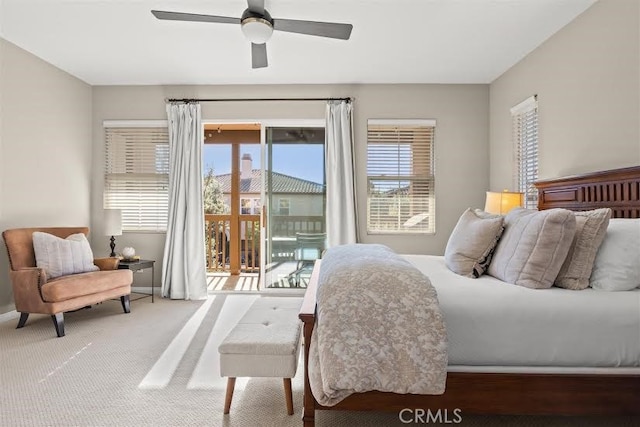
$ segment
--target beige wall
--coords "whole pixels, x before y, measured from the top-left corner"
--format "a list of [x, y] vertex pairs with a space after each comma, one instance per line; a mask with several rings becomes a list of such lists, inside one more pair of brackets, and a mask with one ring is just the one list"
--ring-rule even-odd
[[[5, 41], [0, 37], [0, 223], [2, 222], [3, 216], [3, 210], [2, 206], [3, 196], [3, 170], [2, 168], [4, 163], [3, 156], [3, 115], [4, 117], [3, 110], [4, 103], [3, 100], [3, 89], [4, 85], [2, 82], [2, 78], [4, 66], [5, 48]], [[2, 30], [2, 23], [0, 19], [0, 36]], [[2, 0], [0, 0], [0, 7], [2, 7]], [[0, 291], [0, 295], [2, 295], [2, 291]], [[0, 302], [0, 306], [2, 305]]]
[[493, 191], [512, 187], [512, 153], [510, 108], [531, 95], [537, 94], [539, 105], [539, 177], [543, 179], [640, 164], [640, 36], [639, 32], [640, 2], [633, 0], [600, 0], [582, 14], [492, 83], [490, 87], [490, 186]]
[[[479, 207], [484, 204], [484, 195], [489, 183], [488, 158], [488, 112], [489, 98], [488, 85], [286, 85], [256, 86], [177, 86], [95, 87], [93, 93], [93, 142], [94, 148], [92, 210], [98, 214], [102, 208], [104, 140], [102, 125], [103, 120], [134, 119], [166, 119], [165, 97], [183, 98], [320, 97], [355, 97], [354, 112], [355, 153], [357, 173], [358, 207], [361, 214], [359, 226], [363, 242], [379, 242], [387, 244], [403, 253], [442, 254], [449, 235], [462, 211], [469, 206]], [[436, 139], [436, 195], [437, 233], [431, 236], [367, 236], [366, 231], [366, 123], [368, 118], [425, 118], [437, 120]], [[202, 120], [247, 119], [324, 119], [324, 102], [293, 103], [289, 102], [235, 102], [231, 103], [203, 103]], [[128, 233], [117, 239], [118, 246], [131, 245], [143, 256], [162, 260], [165, 234], [141, 233]], [[94, 249], [106, 255], [108, 248], [107, 237], [94, 235]], [[92, 217], [92, 226], [97, 229], [103, 219], [97, 214]], [[160, 275], [156, 274], [159, 285]], [[139, 284], [144, 285], [144, 277]]]
[[[91, 127], [92, 90], [90, 86], [8, 42], [0, 38], [0, 107], [2, 114], [0, 129], [1, 152], [0, 157], [0, 230], [26, 226], [75, 226], [90, 225], [90, 197], [92, 176], [91, 163], [92, 158]], [[8, 278], [8, 263], [6, 251], [2, 250], [0, 254], [0, 314], [14, 309], [11, 285]]]

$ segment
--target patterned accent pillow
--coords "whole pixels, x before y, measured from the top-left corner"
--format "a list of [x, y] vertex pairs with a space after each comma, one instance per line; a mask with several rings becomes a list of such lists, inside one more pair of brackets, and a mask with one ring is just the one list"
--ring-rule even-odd
[[457, 274], [475, 278], [480, 277], [486, 270], [490, 264], [494, 249], [503, 231], [503, 217], [499, 215], [494, 215], [478, 210], [466, 209], [459, 219], [449, 238], [445, 251], [444, 259], [448, 268]]
[[45, 269], [48, 278], [53, 278], [71, 274], [95, 271], [100, 269], [93, 264], [93, 254], [88, 241], [83, 233], [72, 234], [65, 239], [60, 238], [51, 234], [42, 232], [34, 232], [32, 236], [37, 267]]
[[598, 249], [603, 241], [611, 215], [611, 209], [605, 208], [588, 211], [574, 213], [576, 218], [576, 233], [568, 254], [562, 266], [554, 284], [559, 287], [574, 290], [579, 290], [586, 289], [589, 285], [589, 281]]
[[576, 226], [576, 220], [573, 212], [565, 209], [554, 209], [539, 211], [520, 208], [514, 208], [505, 216], [505, 230], [496, 248], [493, 259], [487, 273], [505, 282], [536, 289], [550, 288], [553, 284], [567, 255], [575, 234]]

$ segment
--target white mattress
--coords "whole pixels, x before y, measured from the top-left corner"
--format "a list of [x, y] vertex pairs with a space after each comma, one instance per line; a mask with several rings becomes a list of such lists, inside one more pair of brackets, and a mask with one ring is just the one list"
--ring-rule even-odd
[[578, 291], [556, 288], [536, 290], [510, 284], [486, 275], [476, 279], [459, 276], [448, 270], [442, 256], [403, 255], [430, 279], [437, 291], [440, 305], [444, 313], [449, 343], [449, 365], [500, 367], [544, 367], [599, 368], [640, 367], [640, 289], [627, 292], [606, 292], [589, 289]]

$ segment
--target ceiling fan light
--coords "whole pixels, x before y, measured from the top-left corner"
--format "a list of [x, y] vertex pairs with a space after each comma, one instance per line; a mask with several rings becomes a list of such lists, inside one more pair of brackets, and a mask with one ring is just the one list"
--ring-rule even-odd
[[254, 17], [250, 17], [243, 20], [241, 26], [244, 36], [251, 42], [257, 44], [263, 44], [270, 38], [273, 32], [273, 27], [271, 23], [265, 19]]

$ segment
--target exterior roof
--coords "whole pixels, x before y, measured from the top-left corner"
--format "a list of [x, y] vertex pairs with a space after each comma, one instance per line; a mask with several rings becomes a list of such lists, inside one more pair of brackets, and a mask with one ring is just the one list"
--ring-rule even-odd
[[[310, 181], [294, 177], [276, 172], [271, 173], [273, 181], [272, 193], [307, 194], [322, 194], [324, 190], [324, 186], [320, 184]], [[252, 179], [240, 179], [240, 193], [260, 193], [262, 181], [261, 173], [261, 169], [252, 169]], [[221, 186], [223, 193], [231, 193], [231, 174], [223, 174], [215, 176]]]

